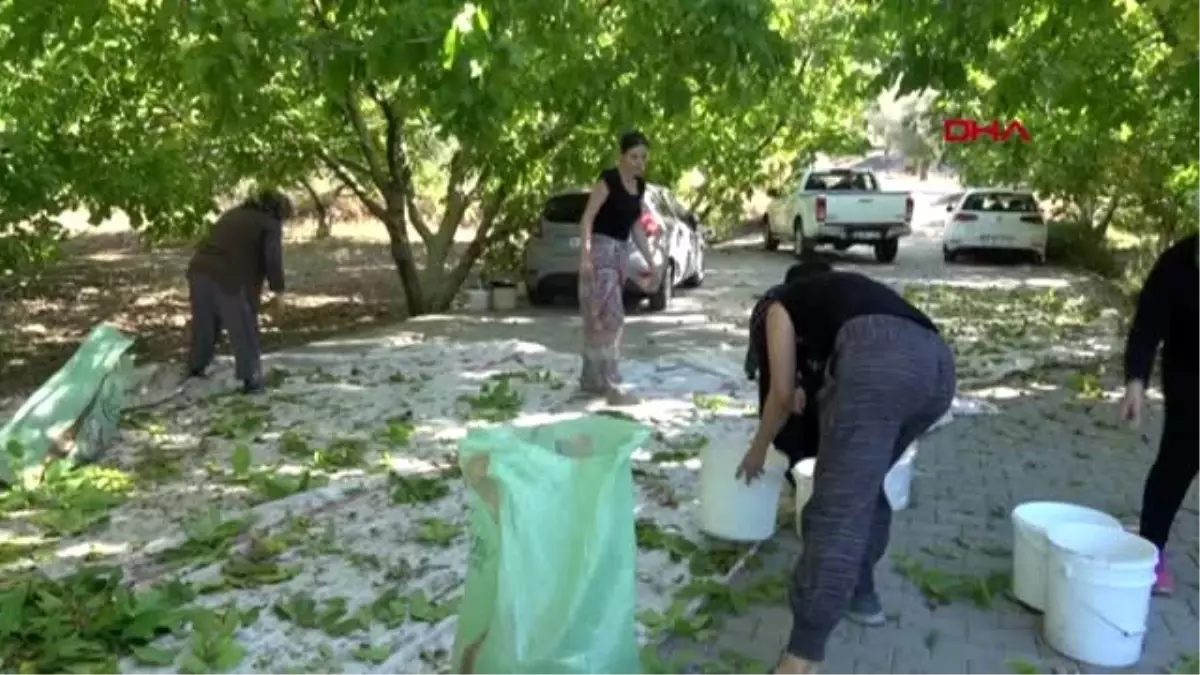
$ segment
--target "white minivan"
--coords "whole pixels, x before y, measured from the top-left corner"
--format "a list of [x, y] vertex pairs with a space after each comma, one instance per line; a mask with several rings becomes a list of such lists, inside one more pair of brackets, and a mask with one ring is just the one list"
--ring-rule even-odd
[[1036, 199], [1030, 191], [995, 188], [973, 188], [948, 197], [942, 237], [943, 256], [946, 262], [955, 262], [963, 254], [985, 251], [1004, 251], [1025, 252], [1038, 264], [1045, 262], [1047, 239], [1047, 227]]

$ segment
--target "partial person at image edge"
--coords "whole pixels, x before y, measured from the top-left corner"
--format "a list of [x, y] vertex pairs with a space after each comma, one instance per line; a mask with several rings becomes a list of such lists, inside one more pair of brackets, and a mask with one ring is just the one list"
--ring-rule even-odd
[[1200, 461], [1200, 321], [1200, 248], [1197, 235], [1193, 234], [1174, 244], [1158, 257], [1139, 294], [1136, 312], [1128, 334], [1124, 359], [1126, 389], [1121, 408], [1124, 419], [1134, 425], [1140, 424], [1144, 407], [1145, 391], [1151, 376], [1156, 353], [1162, 347], [1162, 385], [1165, 412], [1162, 433], [1157, 456], [1145, 480], [1139, 530], [1140, 535], [1160, 550], [1156, 571], [1155, 593], [1166, 596], [1175, 590], [1165, 551], [1175, 517], [1198, 472]]
[[262, 308], [261, 293], [265, 281], [274, 295], [271, 302], [277, 303], [285, 288], [282, 247], [282, 226], [294, 213], [290, 199], [278, 191], [266, 190], [222, 214], [196, 249], [187, 269], [191, 315], [191, 337], [186, 374], [191, 377], [203, 377], [215, 354], [216, 343], [222, 330], [228, 333], [235, 357], [235, 375], [241, 381], [243, 393], [256, 393], [264, 388], [261, 364], [260, 312]]

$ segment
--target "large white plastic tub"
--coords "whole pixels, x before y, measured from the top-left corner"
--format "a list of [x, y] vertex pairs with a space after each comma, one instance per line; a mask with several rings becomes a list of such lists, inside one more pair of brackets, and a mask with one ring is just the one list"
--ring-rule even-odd
[[1046, 538], [1046, 529], [1054, 525], [1078, 523], [1122, 529], [1121, 523], [1112, 516], [1097, 510], [1074, 504], [1047, 501], [1043, 502], [1029, 502], [1019, 505], [1012, 511], [1011, 518], [1013, 528], [1012, 593], [1018, 601], [1035, 610], [1042, 611], [1046, 605], [1046, 593], [1048, 542]]
[[1147, 540], [1118, 528], [1089, 524], [1064, 524], [1051, 526], [1046, 533], [1050, 546], [1048, 590], [1043, 629], [1048, 644], [1066, 656], [1102, 667], [1121, 668], [1133, 665], [1140, 660], [1143, 649], [1152, 588], [1156, 577], [1154, 569], [1158, 559], [1158, 549]]
[[711, 445], [704, 450], [700, 475], [700, 526], [703, 531], [718, 538], [735, 541], [762, 541], [770, 538], [776, 530], [780, 494], [787, 465], [787, 457], [773, 449], [769, 450], [763, 474], [749, 485], [735, 475], [745, 452], [745, 446], [724, 445]]

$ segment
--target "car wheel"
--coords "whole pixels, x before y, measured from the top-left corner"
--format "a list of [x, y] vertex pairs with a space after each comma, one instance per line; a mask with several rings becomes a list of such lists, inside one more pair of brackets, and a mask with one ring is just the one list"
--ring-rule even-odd
[[949, 249], [943, 244], [942, 250], [944, 262], [949, 263], [953, 263], [957, 262], [958, 258], [958, 253]]
[[803, 223], [798, 217], [794, 222], [794, 230], [793, 234], [794, 246], [794, 253], [797, 258], [806, 258], [811, 256], [815, 249], [815, 245], [803, 235]]
[[538, 307], [551, 305], [555, 299], [553, 294], [546, 292], [540, 284], [527, 288], [527, 297], [531, 305]]
[[764, 249], [767, 251], [776, 251], [780, 242], [773, 234], [770, 227], [769, 217], [765, 214], [761, 220], [761, 225], [763, 229], [764, 243]]
[[703, 248], [697, 249], [696, 266], [696, 272], [692, 275], [683, 281], [682, 286], [689, 288], [696, 288], [702, 285], [705, 276], [704, 261], [704, 255]]
[[650, 310], [654, 311], [663, 311], [669, 306], [671, 298], [673, 294], [675, 278], [675, 266], [673, 261], [667, 263], [667, 267], [663, 275], [663, 280], [658, 290], [649, 297]]
[[876, 243], [874, 249], [875, 258], [880, 263], [890, 263], [894, 261], [898, 253], [898, 238], [885, 239]]

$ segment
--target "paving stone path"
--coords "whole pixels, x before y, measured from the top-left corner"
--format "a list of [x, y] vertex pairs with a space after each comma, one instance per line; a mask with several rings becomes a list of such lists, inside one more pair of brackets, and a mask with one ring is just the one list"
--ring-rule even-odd
[[[963, 419], [935, 432], [922, 442], [910, 508], [896, 514], [890, 551], [878, 570], [878, 584], [889, 620], [884, 628], [863, 628], [843, 621], [833, 636], [823, 673], [1040, 673], [1111, 672], [1064, 658], [1048, 646], [1040, 633], [1040, 617], [1009, 600], [1004, 592], [983, 591], [989, 583], [1004, 588], [1011, 569], [1011, 508], [1030, 500], [1066, 501], [1101, 509], [1130, 524], [1136, 523], [1143, 479], [1154, 456], [1161, 419], [1157, 404], [1140, 433], [1117, 427], [1112, 403], [1083, 399], [1067, 386], [1074, 374], [1060, 371], [1040, 374], [1045, 384], [1038, 394], [995, 400], [1003, 414]], [[1179, 588], [1173, 598], [1153, 598], [1144, 655], [1138, 665], [1120, 672], [1194, 672], [1200, 632], [1197, 603], [1197, 492], [1194, 484], [1175, 525], [1169, 559]], [[774, 662], [786, 640], [791, 621], [787, 605], [757, 603], [740, 614], [713, 613], [721, 628], [703, 644], [676, 636], [663, 643], [660, 654], [699, 669], [728, 672], [732, 652], [768, 665]], [[780, 581], [788, 575], [801, 546], [792, 529], [783, 529], [757, 564], [735, 582], [738, 588], [751, 587], [769, 577]], [[951, 579], [975, 584], [974, 597], [953, 597], [948, 604], [934, 606], [918, 586], [951, 583]], [[1111, 389], [1118, 383], [1111, 375], [1100, 380]]]

